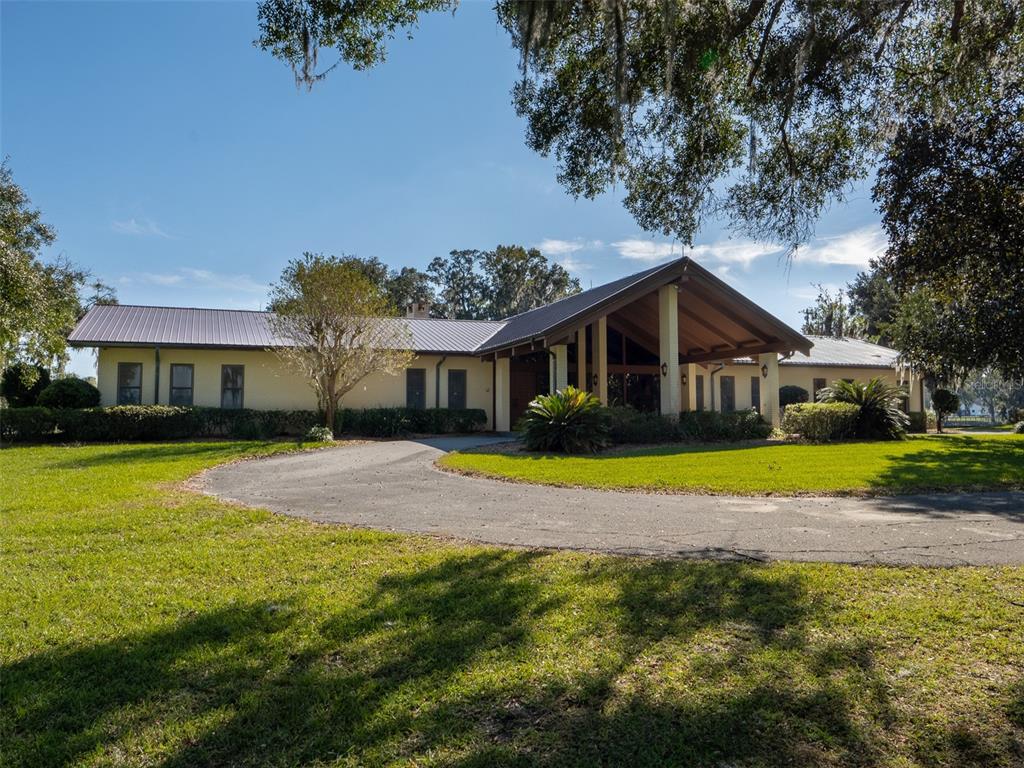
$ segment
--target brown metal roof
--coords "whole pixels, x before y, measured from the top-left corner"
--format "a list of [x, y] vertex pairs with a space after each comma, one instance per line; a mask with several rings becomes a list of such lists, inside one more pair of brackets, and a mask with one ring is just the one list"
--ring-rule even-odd
[[[605, 315], [616, 326], [657, 350], [658, 325], [656, 293], [663, 285], [676, 284], [679, 291], [679, 337], [680, 363], [719, 360], [771, 351], [809, 351], [813, 343], [687, 257], [680, 258], [501, 321], [463, 321], [432, 319], [395, 319], [408, 330], [414, 351], [465, 354], [509, 353], [514, 347], [538, 341], [543, 345], [559, 344], [579, 327]], [[68, 338], [72, 346], [148, 345], [206, 347], [263, 348], [287, 345], [289, 341], [275, 338], [268, 313], [255, 311], [115, 305], [92, 307]]]
[[[288, 341], [275, 338], [270, 321], [270, 313], [259, 311], [117, 305], [99, 305], [89, 310], [69, 336], [69, 343], [75, 347], [133, 345], [179, 347], [265, 348], [288, 345]], [[412, 350], [419, 352], [441, 352], [471, 354], [503, 325], [499, 322], [401, 318], [393, 321], [406, 327], [411, 337]]]

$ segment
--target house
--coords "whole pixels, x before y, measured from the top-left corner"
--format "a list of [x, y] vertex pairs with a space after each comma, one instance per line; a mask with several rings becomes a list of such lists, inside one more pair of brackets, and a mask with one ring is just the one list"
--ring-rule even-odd
[[[811, 392], [838, 378], [882, 377], [893, 383], [912, 383], [908, 373], [896, 366], [896, 352], [867, 342], [805, 337], [768, 313], [686, 256], [501, 321], [461, 321], [429, 318], [422, 302], [410, 307], [406, 317], [393, 320], [405, 327], [416, 357], [402, 376], [371, 375], [342, 398], [343, 407], [405, 406], [484, 409], [492, 429], [509, 430], [536, 394], [572, 384], [596, 393], [603, 402], [669, 413], [704, 409], [729, 410], [755, 407], [773, 424], [779, 421], [778, 388], [793, 383]], [[289, 341], [275, 338], [267, 313], [254, 311], [116, 305], [92, 307], [68, 337], [71, 346], [98, 348], [98, 380], [103, 404], [153, 403], [260, 409], [315, 409], [316, 397], [306, 381], [281, 365], [272, 349]]]

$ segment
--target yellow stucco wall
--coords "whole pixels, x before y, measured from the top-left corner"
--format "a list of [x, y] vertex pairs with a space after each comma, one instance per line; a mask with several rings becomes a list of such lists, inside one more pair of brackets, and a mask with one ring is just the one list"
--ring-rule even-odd
[[[818, 378], [825, 379], [827, 385], [838, 379], [852, 379], [858, 381], [865, 381], [871, 378], [881, 378], [894, 386], [905, 382], [893, 368], [865, 368], [801, 365], [788, 365], [780, 362], [779, 369], [780, 387], [791, 385], [803, 387], [813, 398], [813, 379]], [[714, 376], [716, 410], [721, 410], [721, 376], [731, 376], [735, 377], [735, 398], [737, 410], [749, 409], [752, 405], [751, 398], [752, 388], [750, 379], [755, 376], [760, 377], [760, 369], [755, 365], [727, 365]], [[704, 376], [704, 408], [711, 410], [710, 372], [718, 367], [713, 363], [708, 369], [697, 367], [697, 375]], [[916, 390], [911, 399], [910, 410], [920, 410]]]
[[[160, 404], [168, 404], [170, 385], [170, 365], [191, 363], [194, 367], [194, 405], [220, 407], [221, 365], [244, 365], [244, 407], [263, 410], [282, 409], [316, 409], [316, 396], [306, 380], [283, 368], [273, 352], [260, 350], [196, 349], [160, 348]], [[142, 404], [154, 404], [155, 352], [153, 348], [106, 347], [99, 350], [97, 375], [102, 405], [115, 405], [117, 397], [117, 367], [120, 362], [143, 363]], [[490, 421], [492, 408], [492, 375], [490, 362], [481, 362], [478, 357], [449, 355], [441, 367], [440, 386], [440, 407], [447, 407], [449, 369], [461, 369], [467, 372], [467, 407], [485, 409]], [[406, 402], [406, 381], [404, 375], [375, 374], [366, 378], [342, 398], [342, 407], [363, 408], [383, 406], [404, 406]], [[442, 357], [437, 355], [425, 355], [416, 358], [410, 367], [426, 369], [426, 406], [435, 407], [436, 366]]]

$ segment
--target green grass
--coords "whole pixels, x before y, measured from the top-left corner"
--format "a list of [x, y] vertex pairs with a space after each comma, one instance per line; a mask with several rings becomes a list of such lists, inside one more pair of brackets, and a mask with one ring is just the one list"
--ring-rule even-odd
[[180, 489], [180, 482], [202, 468], [249, 453], [285, 450], [285, 445], [205, 444], [19, 448], [0, 451], [0, 563], [0, 764], [7, 766], [399, 765], [436, 766], [1020, 766], [1024, 756], [1024, 568], [930, 569], [775, 563], [677, 562], [490, 548], [312, 524], [224, 504]]
[[597, 488], [741, 494], [811, 494], [892, 493], [959, 488], [1024, 488], [1024, 436], [947, 436], [910, 437], [903, 441], [810, 445], [786, 443], [759, 444], [671, 445], [584, 456], [500, 452], [481, 449], [445, 455], [438, 463], [453, 470], [534, 483]]

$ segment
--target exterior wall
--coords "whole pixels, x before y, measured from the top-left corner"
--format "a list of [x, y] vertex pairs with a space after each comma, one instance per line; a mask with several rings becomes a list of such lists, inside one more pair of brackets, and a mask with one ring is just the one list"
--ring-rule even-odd
[[[789, 365], [779, 362], [779, 387], [793, 385], [803, 387], [813, 398], [813, 379], [818, 378], [826, 379], [826, 385], [837, 379], [850, 379], [861, 381], [877, 377], [893, 385], [905, 383], [906, 379], [901, 380], [897, 371], [892, 368], [871, 368], [804, 365]], [[761, 375], [759, 366], [752, 364], [726, 365], [714, 378], [714, 401], [716, 410], [721, 410], [721, 388], [720, 379], [723, 375], [735, 377], [735, 406], [738, 411], [752, 408], [750, 378], [758, 375], [762, 389], [767, 383]], [[704, 408], [711, 410], [711, 372], [717, 367], [712, 362], [707, 369], [697, 366], [696, 373], [704, 377]], [[916, 411], [920, 409], [916, 389], [910, 400], [910, 411]]]
[[[283, 367], [272, 351], [255, 350], [160, 348], [159, 404], [168, 404], [170, 387], [170, 367], [173, 363], [194, 365], [193, 401], [196, 406], [220, 407], [221, 365], [245, 365], [243, 407], [261, 410], [288, 409], [317, 409], [316, 395], [306, 380]], [[102, 405], [115, 405], [117, 396], [117, 365], [121, 362], [142, 363], [142, 404], [153, 404], [155, 388], [155, 350], [151, 348], [106, 347], [99, 350], [97, 373]], [[447, 407], [449, 369], [461, 369], [467, 372], [467, 408], [481, 408], [492, 418], [492, 362], [482, 362], [475, 356], [448, 355], [440, 369], [440, 407]], [[404, 375], [373, 374], [362, 381], [342, 398], [342, 407], [365, 408], [388, 406], [404, 406], [406, 402], [406, 381]], [[442, 355], [425, 355], [416, 358], [410, 367], [426, 369], [426, 406], [434, 408], [437, 389], [436, 367]]]

